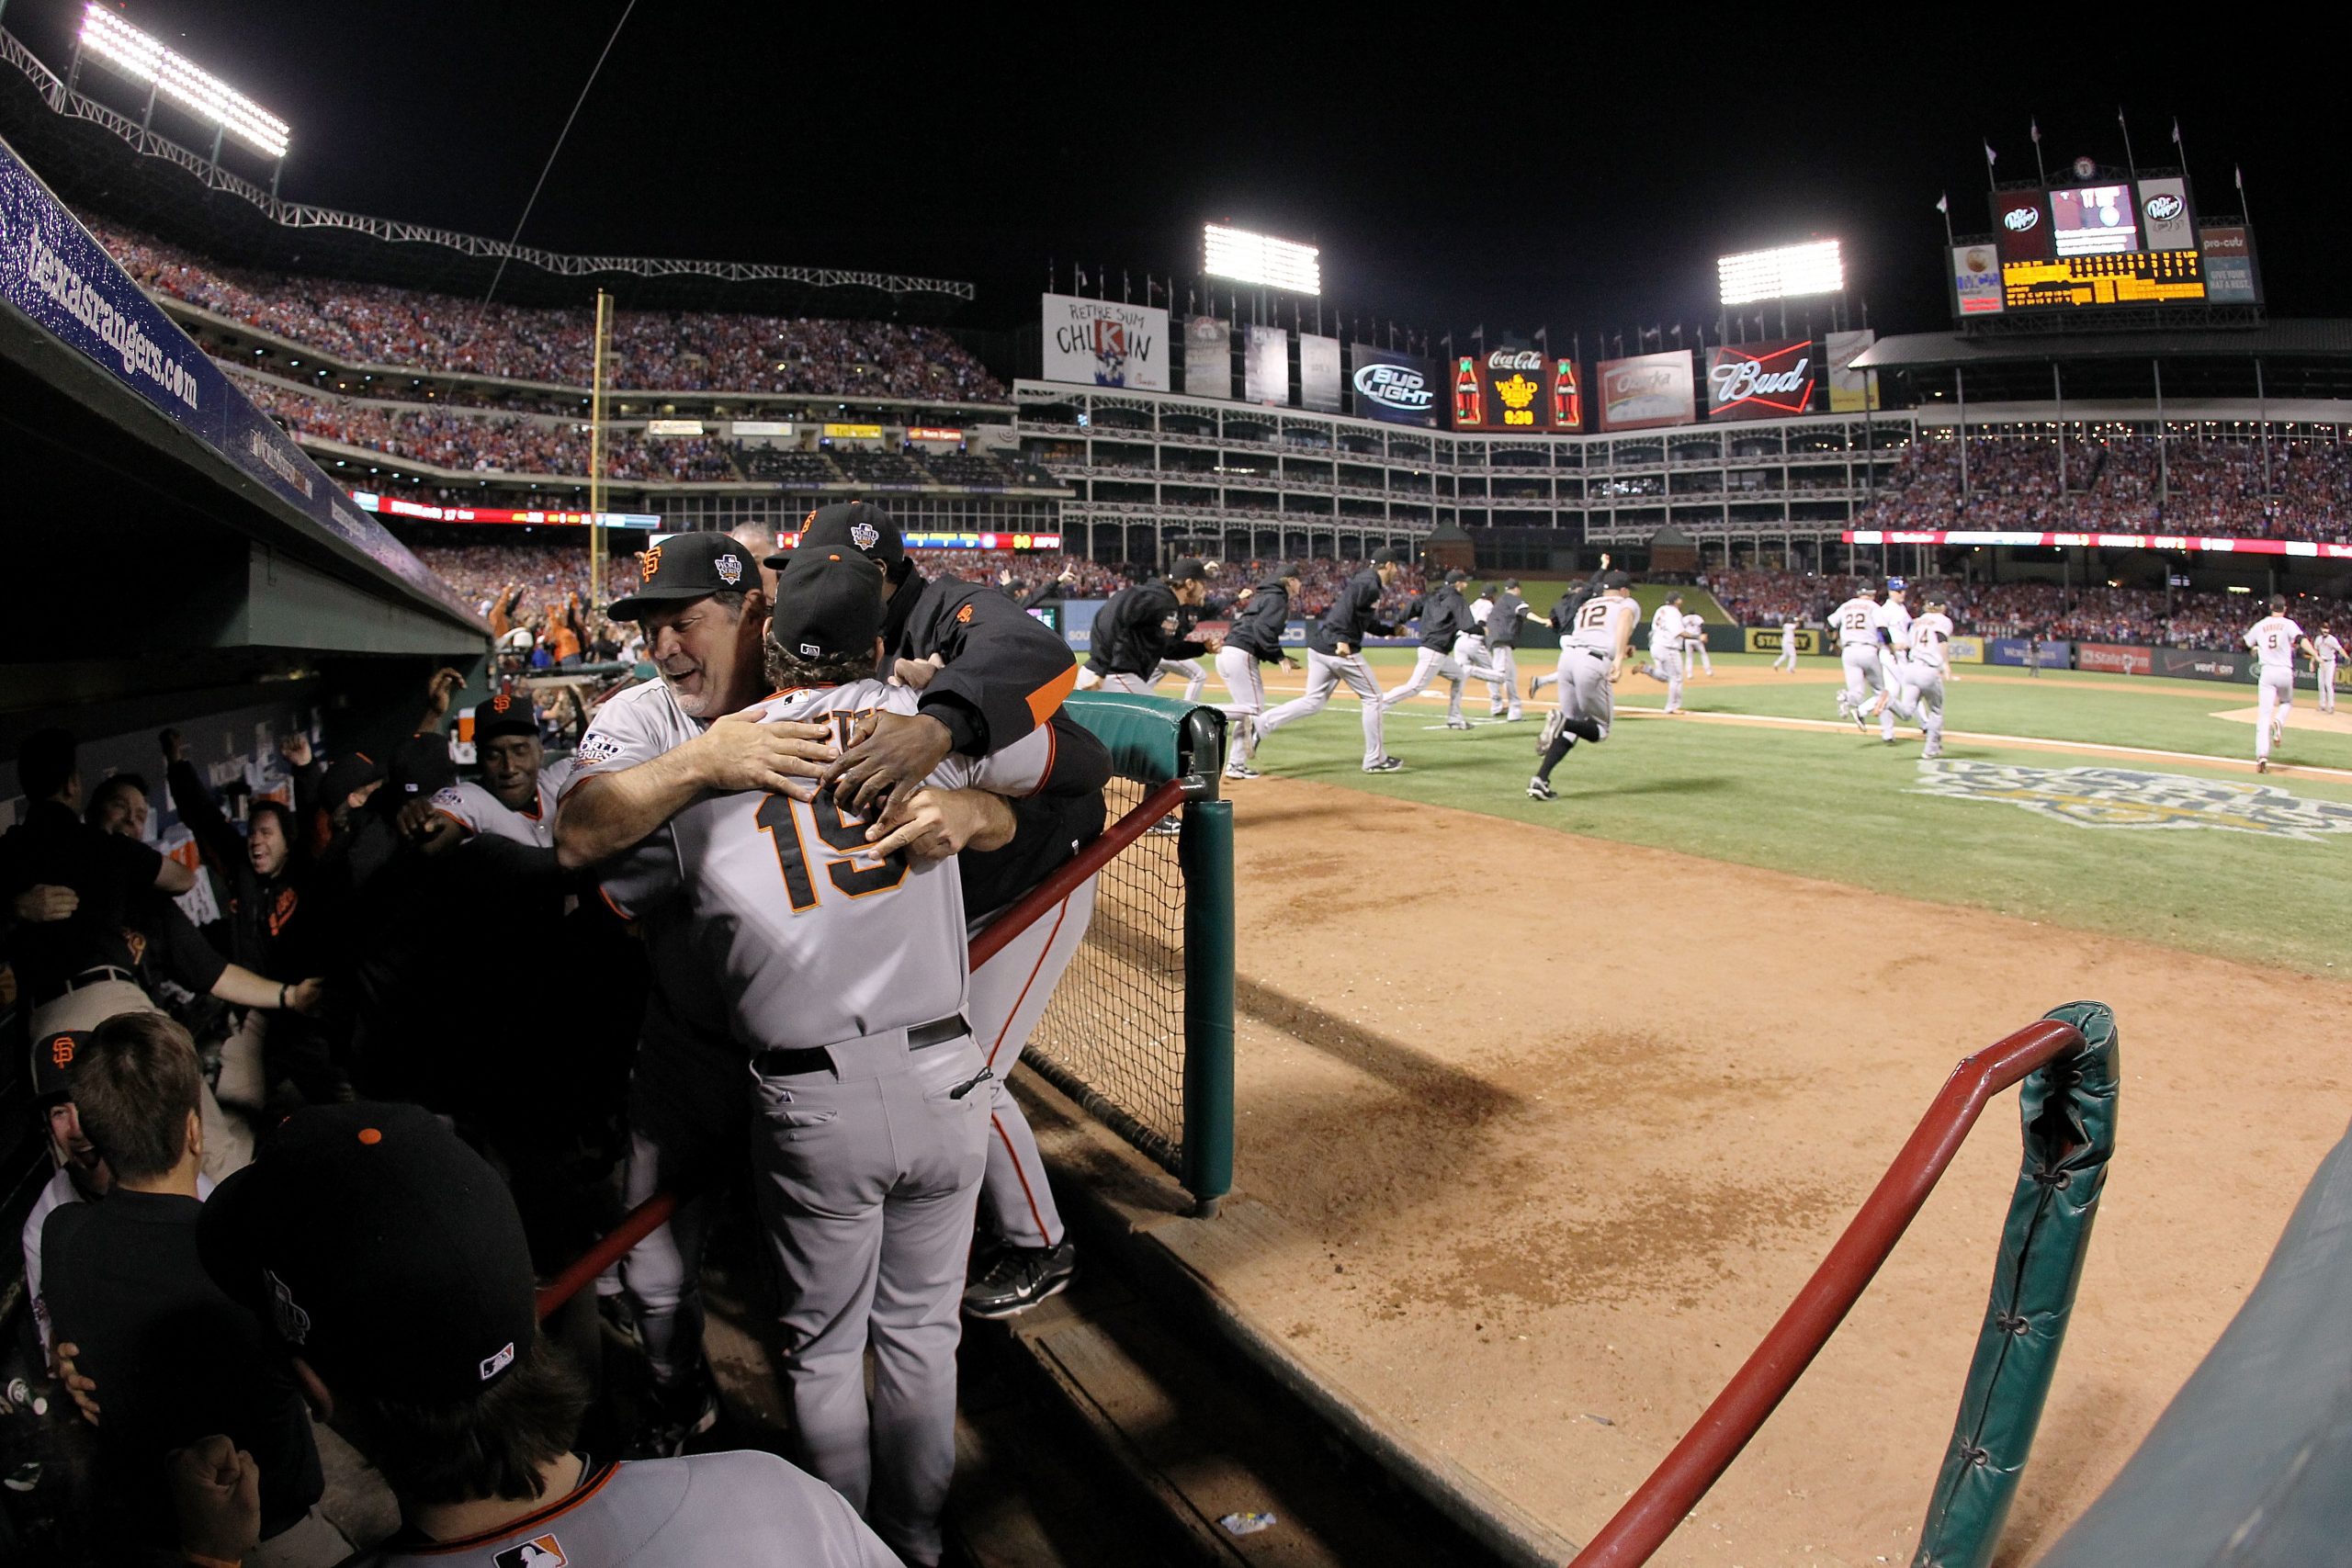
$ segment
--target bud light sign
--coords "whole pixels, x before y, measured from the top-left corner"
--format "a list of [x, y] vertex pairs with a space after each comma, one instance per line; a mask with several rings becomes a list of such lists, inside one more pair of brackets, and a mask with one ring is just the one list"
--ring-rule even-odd
[[1398, 423], [1430, 424], [1435, 409], [1436, 389], [1426, 370], [1419, 365], [1403, 357], [1358, 344], [1353, 346], [1354, 369], [1351, 378], [1356, 416]]
[[1812, 402], [1816, 377], [1816, 358], [1812, 342], [1808, 341], [1722, 345], [1712, 349], [1708, 382], [1708, 407], [1710, 419], [1749, 419], [1781, 417], [1804, 412]]

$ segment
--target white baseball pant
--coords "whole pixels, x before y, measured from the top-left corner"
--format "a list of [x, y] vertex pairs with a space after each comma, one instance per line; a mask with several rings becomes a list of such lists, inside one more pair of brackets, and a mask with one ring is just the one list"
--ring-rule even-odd
[[1014, 1246], [1032, 1248], [1058, 1246], [1065, 1231], [1031, 1130], [1008, 1085], [1012, 1071], [1062, 976], [1082, 944], [1095, 900], [1097, 878], [1090, 878], [971, 974], [967, 1014], [994, 1077], [991, 1124], [979, 1208], [997, 1234]]
[[1913, 664], [1906, 669], [1903, 685], [1890, 697], [1883, 725], [1883, 734], [1891, 735], [1894, 716], [1899, 714], [1904, 719], [1919, 724], [1925, 735], [1925, 751], [1930, 755], [1940, 752], [1943, 728], [1944, 688], [1944, 671], [1939, 667]]
[[1697, 667], [1709, 676], [1713, 674], [1711, 656], [1703, 638], [1687, 638], [1684, 645], [1684, 658], [1686, 671], [1690, 668], [1692, 661], [1696, 661]]
[[1464, 666], [1452, 656], [1423, 647], [1417, 650], [1416, 667], [1411, 677], [1403, 684], [1387, 692], [1381, 699], [1383, 709], [1392, 707], [1417, 695], [1435, 679], [1442, 677], [1449, 682], [1448, 722], [1461, 721], [1463, 690], [1465, 675]]
[[2336, 664], [2333, 661], [2320, 663], [2317, 671], [2318, 711], [2323, 714], [2333, 714], [2335, 710], [2335, 692]]
[[1774, 671], [1784, 670], [1796, 671], [1798, 658], [1795, 639], [1784, 632], [1781, 637], [1780, 651], [1771, 667]]
[[1197, 660], [1164, 660], [1159, 664], [1150, 680], [1150, 685], [1156, 688], [1160, 681], [1171, 675], [1182, 676], [1186, 682], [1182, 700], [1188, 703], [1197, 703], [1206, 683], [1207, 673]]
[[1886, 682], [1886, 699], [1881, 705], [1879, 713], [1880, 730], [1883, 740], [1892, 740], [1894, 737], [1896, 707], [1904, 694], [1914, 682], [1917, 677], [1908, 660], [1884, 656], [1882, 662], [1882, 672]]
[[1472, 631], [1458, 635], [1451, 650], [1452, 656], [1463, 668], [1466, 676], [1485, 682], [1488, 685], [1490, 713], [1501, 713], [1505, 676], [1502, 661], [1491, 649], [1483, 632]]
[[1652, 647], [1650, 664], [1645, 672], [1664, 682], [1668, 686], [1664, 711], [1671, 713], [1680, 710], [1684, 676], [1683, 659], [1678, 647]]
[[1232, 722], [1227, 761], [1246, 765], [1256, 749], [1261, 717], [1266, 709], [1261, 664], [1254, 655], [1238, 648], [1224, 647], [1216, 655], [1216, 667], [1231, 700], [1222, 707]]
[[1512, 720], [1522, 718], [1523, 713], [1514, 646], [1505, 645], [1491, 649], [1492, 667], [1496, 673], [1496, 683], [1501, 694], [1495, 711], [1503, 714]]
[[1883, 681], [1877, 649], [1871, 645], [1857, 643], [1842, 647], [1841, 651], [1845, 694], [1849, 699], [1849, 705], [1858, 709], [1863, 706], [1868, 697], [1883, 691]]
[[1361, 699], [1364, 750], [1363, 765], [1368, 769], [1385, 757], [1382, 691], [1361, 653], [1342, 658], [1307, 649], [1308, 683], [1306, 694], [1266, 713], [1257, 726], [1261, 740], [1283, 725], [1320, 711], [1342, 683]]
[[2264, 669], [2259, 674], [2259, 698], [2256, 755], [2258, 761], [2267, 760], [2270, 753], [2274, 726], [2283, 729], [2286, 714], [2292, 705], [2293, 679], [2291, 671]]

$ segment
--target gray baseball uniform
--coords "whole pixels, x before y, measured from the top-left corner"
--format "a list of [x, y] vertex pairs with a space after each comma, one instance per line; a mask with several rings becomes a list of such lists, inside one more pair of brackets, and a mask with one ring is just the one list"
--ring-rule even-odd
[[1797, 668], [1797, 651], [1799, 623], [1792, 619], [1784, 619], [1781, 630], [1781, 647], [1771, 668], [1776, 671], [1784, 669], [1792, 671]]
[[2345, 656], [2345, 645], [2333, 633], [2323, 633], [2312, 639], [2319, 712], [2332, 715], [2335, 710], [2335, 686], [2338, 663]]
[[[718, 995], [729, 1032], [750, 1057], [754, 1187], [781, 1284], [782, 1368], [808, 1467], [851, 1500], [895, 1550], [923, 1562], [940, 1554], [939, 1517], [954, 1467], [954, 1419], [960, 1303], [994, 1100], [987, 1057], [970, 1035], [965, 908], [956, 865], [867, 853], [866, 823], [823, 793], [808, 802], [761, 791], [700, 799], [604, 871], [603, 886], [616, 907], [657, 927], [681, 926], [703, 985]], [[931, 786], [1033, 794], [1052, 771], [1053, 731], [1043, 727], [978, 762], [952, 754], [929, 777]], [[919, 692], [870, 681], [781, 694], [763, 706], [767, 720], [835, 720], [844, 735], [864, 713], [915, 713]], [[864, 1363], [870, 1345], [877, 1366], [869, 1412]]]
[[774, 1454], [743, 1450], [605, 1465], [588, 1472], [577, 1489], [504, 1529], [452, 1541], [393, 1541], [351, 1559], [350, 1568], [582, 1568], [623, 1564], [791, 1564], [793, 1568], [899, 1568], [899, 1562], [861, 1521], [842, 1496]]
[[1869, 696], [1883, 690], [1883, 680], [1875, 637], [1880, 605], [1867, 595], [1856, 595], [1838, 606], [1830, 619], [1838, 635], [1844, 682], [1838, 702], [1841, 710], [1849, 712], [1865, 705]]
[[1613, 695], [1609, 678], [1609, 666], [1616, 651], [1623, 625], [1638, 616], [1638, 605], [1631, 599], [1601, 595], [1589, 599], [1576, 611], [1569, 634], [1562, 639], [1557, 682], [1559, 707], [1568, 717], [1593, 721], [1600, 730], [1595, 739], [1605, 739], [1613, 721]]
[[503, 805], [488, 788], [476, 781], [466, 781], [437, 792], [431, 797], [432, 809], [459, 824], [470, 833], [492, 835], [536, 848], [553, 849], [557, 805], [574, 771], [571, 759], [560, 759], [540, 770], [536, 800], [528, 812], [514, 811]]
[[1661, 604], [1652, 619], [1650, 633], [1651, 661], [1646, 672], [1668, 686], [1664, 711], [1669, 713], [1679, 710], [1684, 677], [1682, 645], [1682, 613], [1672, 604]]
[[1910, 649], [1901, 667], [1903, 685], [1889, 698], [1888, 712], [1920, 724], [1926, 739], [1922, 757], [1931, 759], [1940, 755], [1945, 696], [1944, 683], [1952, 624], [1943, 614], [1932, 612], [1918, 617], [1910, 626]]

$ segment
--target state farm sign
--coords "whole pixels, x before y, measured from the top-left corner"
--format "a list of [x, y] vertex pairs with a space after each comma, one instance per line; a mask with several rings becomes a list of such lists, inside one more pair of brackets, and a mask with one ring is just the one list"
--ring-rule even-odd
[[1710, 419], [1747, 419], [1781, 417], [1804, 412], [1812, 403], [1817, 374], [1815, 355], [1810, 339], [1792, 342], [1720, 345], [1712, 349], [1708, 379], [1708, 407]]

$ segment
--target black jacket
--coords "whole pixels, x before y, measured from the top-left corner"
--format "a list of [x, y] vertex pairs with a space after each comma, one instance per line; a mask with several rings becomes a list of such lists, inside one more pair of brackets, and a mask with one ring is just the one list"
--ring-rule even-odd
[[1185, 609], [1164, 581], [1154, 579], [1122, 589], [1108, 601], [1095, 617], [1088, 666], [1102, 675], [1122, 674], [1149, 678], [1163, 660], [1193, 659], [1206, 651], [1204, 643], [1185, 638]]
[[1514, 591], [1501, 590], [1498, 594], [1487, 621], [1485, 634], [1490, 647], [1515, 647], [1522, 622], [1525, 602]]
[[166, 780], [175, 809], [196, 840], [206, 863], [226, 886], [231, 957], [243, 966], [267, 976], [314, 971], [277, 968], [278, 950], [292, 942], [295, 919], [300, 906], [300, 890], [292, 874], [300, 846], [289, 843], [288, 860], [277, 875], [264, 880], [253, 870], [245, 837], [230, 825], [193, 763], [183, 760], [167, 765]]
[[1476, 630], [1476, 624], [1459, 590], [1450, 585], [1442, 585], [1423, 600], [1416, 600], [1402, 620], [1419, 620], [1420, 646], [1443, 654], [1450, 654], [1456, 638], [1464, 632]]
[[1396, 626], [1377, 619], [1377, 610], [1383, 588], [1375, 568], [1366, 567], [1349, 580], [1310, 632], [1310, 648], [1328, 656], [1337, 656], [1337, 644], [1347, 643], [1359, 653], [1366, 635], [1395, 636]]
[[1292, 612], [1285, 581], [1277, 579], [1260, 584], [1250, 602], [1231, 624], [1224, 640], [1227, 646], [1240, 649], [1261, 662], [1277, 662], [1283, 658], [1282, 638]]
[[956, 752], [978, 757], [1015, 742], [1057, 710], [1076, 681], [1076, 663], [1064, 639], [990, 585], [948, 578], [926, 579], [916, 573], [900, 584], [887, 606], [882, 637], [891, 657], [916, 660], [940, 654], [945, 665], [924, 687], [918, 710], [947, 726]]

